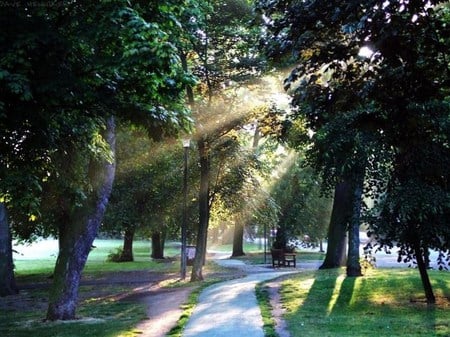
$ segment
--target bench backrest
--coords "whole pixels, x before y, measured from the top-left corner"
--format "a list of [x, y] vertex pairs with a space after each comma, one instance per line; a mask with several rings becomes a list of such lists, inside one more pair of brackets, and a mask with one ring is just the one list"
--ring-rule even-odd
[[284, 253], [283, 249], [271, 249], [271, 252], [272, 258], [278, 258], [280, 259], [284, 257]]

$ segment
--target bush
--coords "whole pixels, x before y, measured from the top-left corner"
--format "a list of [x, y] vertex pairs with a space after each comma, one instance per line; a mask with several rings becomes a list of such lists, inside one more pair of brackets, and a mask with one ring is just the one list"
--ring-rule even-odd
[[122, 247], [118, 247], [120, 248], [116, 248], [115, 251], [110, 252], [107, 257], [106, 261], [109, 262], [121, 262], [122, 260], [123, 251]]

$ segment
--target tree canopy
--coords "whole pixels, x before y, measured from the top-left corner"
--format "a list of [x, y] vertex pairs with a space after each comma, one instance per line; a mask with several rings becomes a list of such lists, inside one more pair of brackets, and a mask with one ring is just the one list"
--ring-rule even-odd
[[[145, 126], [152, 137], [159, 138], [162, 134], [171, 132], [187, 122], [181, 93], [183, 85], [189, 82], [188, 76], [183, 73], [176, 49], [164, 29], [175, 26], [176, 22], [164, 21], [161, 26], [155, 21], [148, 23], [142, 16], [151, 15], [156, 19], [159, 12], [161, 19], [167, 19], [161, 11], [171, 12], [167, 7], [154, 5], [143, 9], [136, 5], [133, 9], [124, 1], [90, 4], [71, 3], [64, 6], [5, 7], [0, 18], [3, 29], [1, 35], [2, 55], [0, 69], [1, 90], [0, 94], [1, 154], [1, 173], [2, 195], [14, 211], [13, 202], [20, 206], [20, 212], [12, 213], [16, 232], [27, 239], [36, 227], [36, 222], [30, 227], [25, 225], [39, 216], [38, 199], [43, 181], [58, 175], [57, 157], [64, 161], [71, 147], [97, 155], [107, 148], [98, 136], [98, 130], [101, 125], [100, 118], [112, 114]], [[30, 207], [29, 212], [22, 212], [26, 203]], [[20, 214], [26, 216], [18, 222]], [[40, 217], [40, 221], [45, 221], [45, 217]]]
[[118, 1], [89, 3], [71, 2], [41, 6], [28, 5], [4, 7], [0, 15], [0, 21], [3, 28], [0, 34], [1, 53], [0, 62], [0, 127], [1, 131], [0, 188], [0, 201], [9, 207], [14, 233], [28, 240], [34, 234], [56, 233], [60, 241], [60, 250], [56, 266], [47, 319], [69, 319], [74, 317], [77, 290], [79, 278], [108, 201], [114, 175], [114, 119], [142, 125], [152, 138], [158, 139], [166, 135], [173, 135], [190, 124], [188, 110], [184, 104], [183, 88], [193, 80], [184, 70], [171, 31], [183, 30], [176, 17], [178, 7], [169, 2], [161, 4]]
[[[366, 178], [366, 195], [371, 196], [378, 201], [375, 216], [368, 220], [380, 244], [391, 246], [396, 242], [400, 249], [400, 256], [417, 259], [419, 263], [430, 247], [445, 252], [449, 249], [448, 215], [450, 194], [448, 189], [449, 131], [449, 75], [448, 50], [449, 37], [447, 1], [374, 1], [360, 2], [350, 1], [259, 1], [260, 8], [267, 17], [269, 36], [267, 47], [272, 57], [293, 59], [297, 65], [285, 82], [286, 88], [291, 90], [297, 111], [292, 117], [302, 116], [313, 133], [309, 159], [325, 178], [338, 179], [354, 171], [356, 165], [363, 165]], [[431, 303], [434, 299], [427, 294]]]

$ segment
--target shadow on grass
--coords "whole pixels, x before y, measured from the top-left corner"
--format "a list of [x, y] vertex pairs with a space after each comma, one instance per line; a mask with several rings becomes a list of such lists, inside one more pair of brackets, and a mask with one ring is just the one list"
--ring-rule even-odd
[[[370, 335], [385, 336], [450, 336], [449, 303], [448, 298], [440, 305], [432, 306], [426, 305], [419, 277], [412, 271], [377, 271], [364, 277], [354, 278], [347, 278], [341, 268], [334, 270], [323, 270], [307, 273], [283, 284], [282, 293], [283, 302], [288, 311], [286, 319], [292, 336], [337, 336], [341, 337]], [[443, 292], [448, 295], [449, 276], [445, 279], [434, 283], [436, 292]]]

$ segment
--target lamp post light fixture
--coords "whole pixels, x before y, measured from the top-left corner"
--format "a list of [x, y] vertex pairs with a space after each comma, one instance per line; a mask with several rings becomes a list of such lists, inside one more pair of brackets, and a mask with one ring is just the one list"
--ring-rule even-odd
[[182, 139], [182, 143], [184, 150], [184, 163], [183, 186], [183, 211], [181, 233], [181, 278], [183, 281], [186, 277], [187, 256], [186, 252], [187, 244], [187, 233], [186, 229], [187, 225], [187, 186], [188, 164], [188, 151], [190, 147], [190, 140], [191, 139], [187, 138]]

